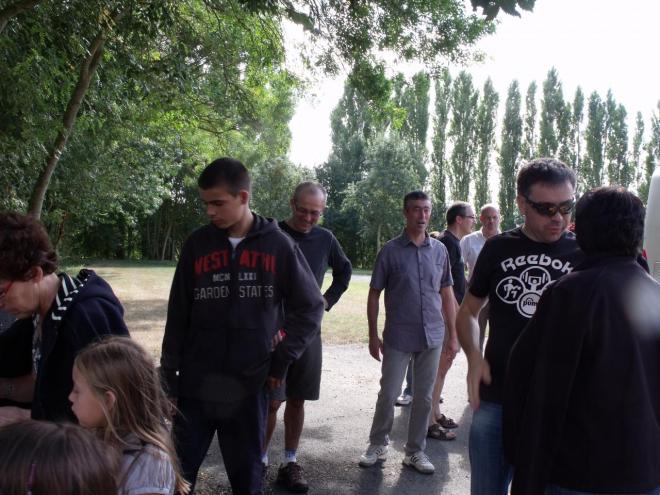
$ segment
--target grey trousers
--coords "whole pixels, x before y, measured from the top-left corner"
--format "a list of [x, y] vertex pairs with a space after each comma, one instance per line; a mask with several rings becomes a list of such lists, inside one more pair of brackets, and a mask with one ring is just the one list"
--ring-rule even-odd
[[425, 450], [429, 414], [432, 408], [432, 393], [438, 369], [441, 350], [440, 346], [413, 353], [399, 351], [386, 346], [383, 351], [380, 386], [377, 402], [369, 438], [371, 445], [387, 445], [389, 441], [389, 434], [393, 425], [395, 401], [400, 392], [406, 370], [412, 355], [413, 379], [412, 402], [408, 427], [408, 439], [404, 449], [407, 456]]

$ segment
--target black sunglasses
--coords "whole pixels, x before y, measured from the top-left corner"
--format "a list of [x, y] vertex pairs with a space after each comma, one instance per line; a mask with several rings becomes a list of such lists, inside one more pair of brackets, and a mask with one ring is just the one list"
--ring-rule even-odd
[[570, 214], [575, 206], [575, 200], [573, 199], [557, 204], [551, 203], [543, 203], [535, 202], [531, 200], [527, 197], [524, 198], [530, 206], [540, 214], [546, 216], [551, 217], [555, 216], [558, 212], [563, 215]]

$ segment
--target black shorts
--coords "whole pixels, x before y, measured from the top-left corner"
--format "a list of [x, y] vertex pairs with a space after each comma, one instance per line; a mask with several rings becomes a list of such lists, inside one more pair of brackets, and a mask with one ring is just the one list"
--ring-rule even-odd
[[287, 398], [305, 400], [319, 400], [322, 364], [322, 347], [320, 333], [311, 343], [299, 359], [293, 362], [289, 367], [285, 376], [282, 386], [270, 392], [270, 398], [273, 400], [285, 401]]

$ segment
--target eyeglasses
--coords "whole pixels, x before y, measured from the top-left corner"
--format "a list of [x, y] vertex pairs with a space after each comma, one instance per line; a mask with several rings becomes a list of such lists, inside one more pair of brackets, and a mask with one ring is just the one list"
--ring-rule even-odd
[[535, 202], [526, 197], [524, 198], [530, 206], [537, 212], [542, 215], [550, 217], [555, 216], [558, 212], [562, 215], [566, 215], [571, 213], [575, 205], [575, 201], [574, 198], [558, 204], [543, 202]]
[[476, 221], [476, 216], [474, 215], [458, 215], [464, 218], [469, 218]]
[[14, 282], [12, 279], [3, 289], [0, 289], [0, 299], [3, 299], [9, 291], [11, 288]]
[[323, 215], [323, 211], [315, 210], [309, 210], [300, 206], [299, 207], [296, 203], [295, 208], [296, 212], [300, 214], [305, 216], [309, 215], [313, 218], [318, 218], [322, 216]]

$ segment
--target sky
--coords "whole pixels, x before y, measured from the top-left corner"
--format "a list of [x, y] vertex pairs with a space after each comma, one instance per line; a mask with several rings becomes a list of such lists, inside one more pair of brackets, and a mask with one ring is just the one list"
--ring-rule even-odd
[[[454, 75], [463, 67], [472, 74], [476, 85], [480, 86], [490, 76], [500, 96], [499, 119], [502, 115], [507, 89], [513, 78], [519, 81], [523, 100], [527, 87], [532, 80], [537, 81], [537, 99], [548, 71], [553, 65], [558, 71], [566, 100], [572, 101], [576, 87], [580, 85], [586, 97], [595, 89], [603, 99], [610, 88], [615, 99], [626, 107], [629, 119], [629, 135], [634, 131], [634, 117], [638, 111], [642, 111], [648, 131], [651, 113], [655, 110], [660, 99], [660, 70], [657, 51], [660, 47], [660, 30], [657, 23], [660, 16], [660, 0], [536, 0], [534, 12], [523, 12], [520, 18], [499, 13], [500, 23], [495, 34], [483, 39], [476, 47], [487, 55], [483, 63], [474, 63], [465, 67], [449, 66]], [[343, 93], [343, 76], [332, 79], [319, 80], [299, 102], [290, 125], [292, 133], [292, 144], [289, 156], [293, 162], [309, 167], [319, 165], [327, 159], [331, 147], [330, 114]], [[409, 69], [410, 74], [420, 66]]]

